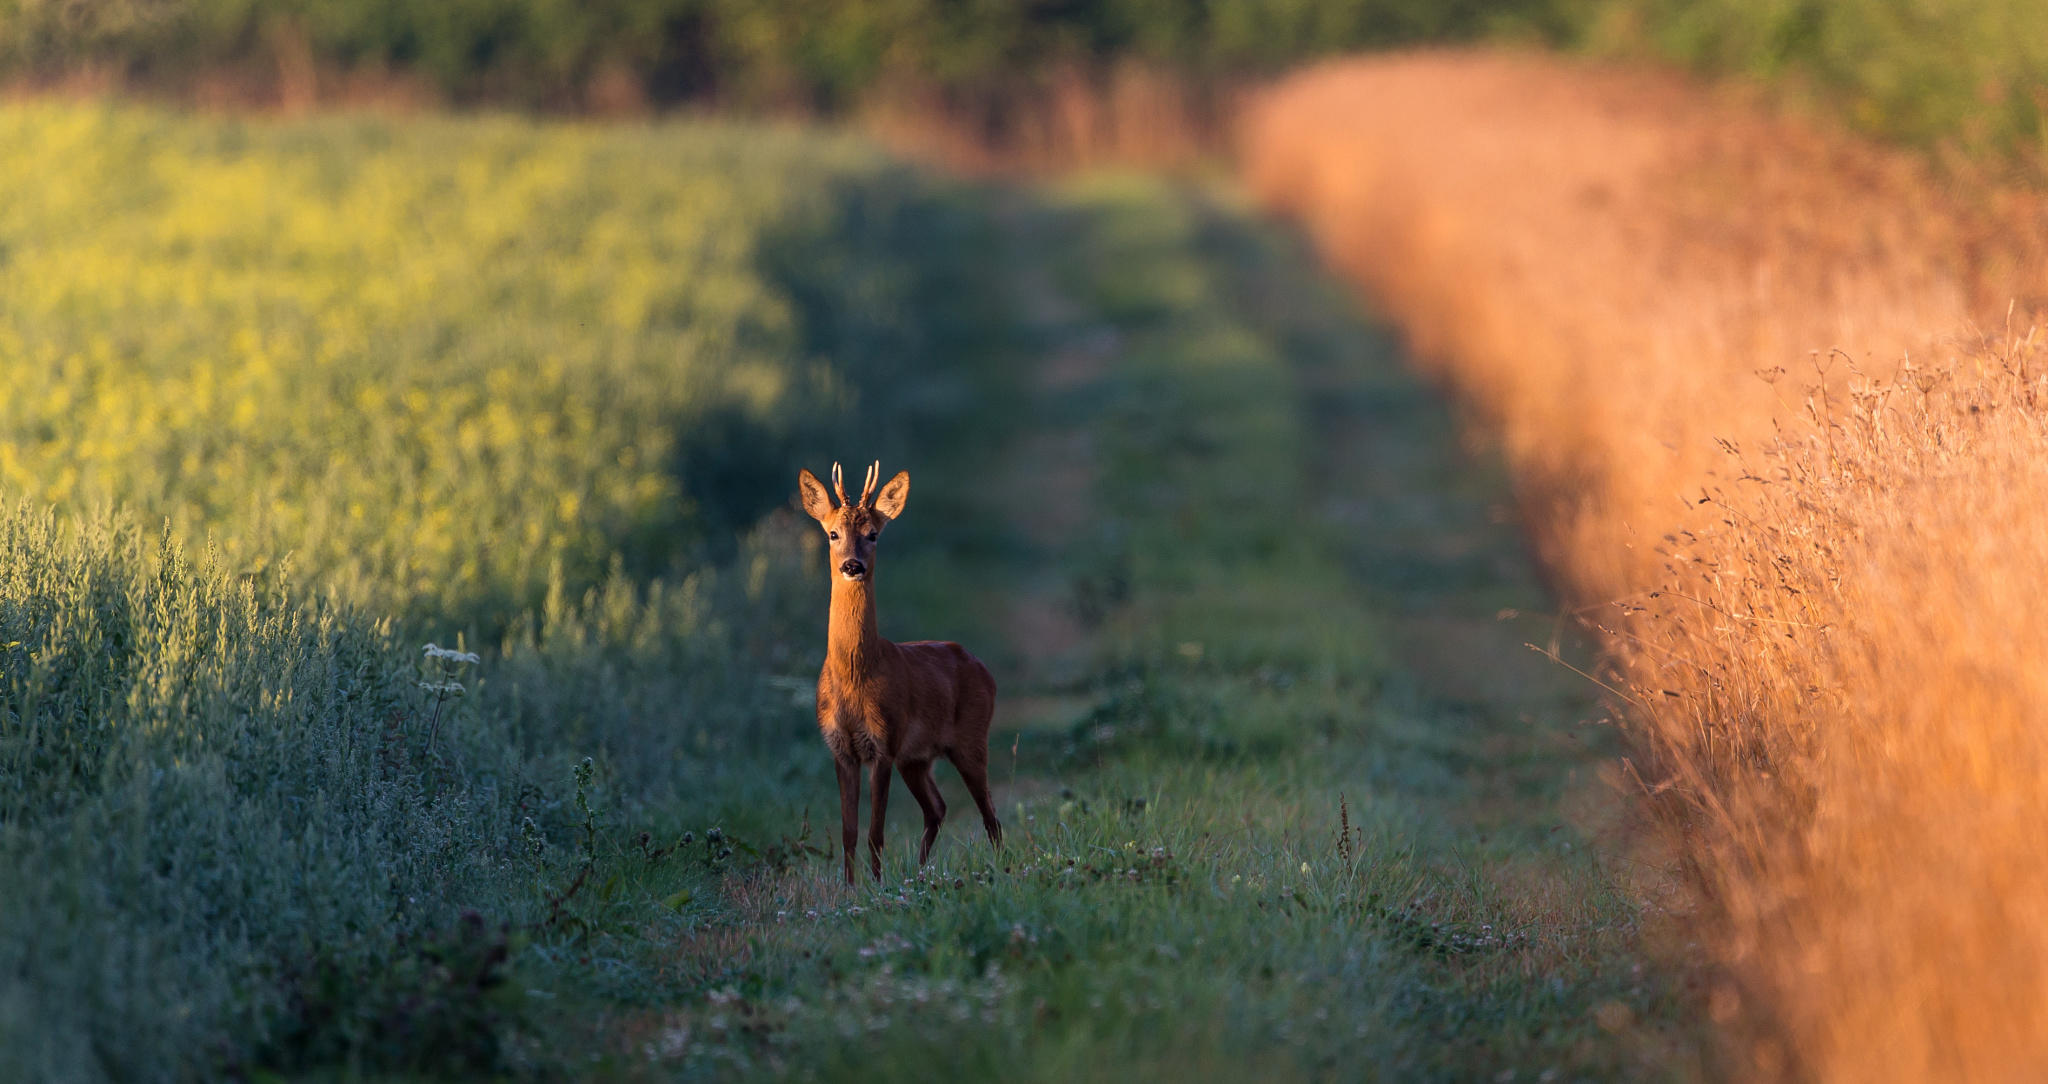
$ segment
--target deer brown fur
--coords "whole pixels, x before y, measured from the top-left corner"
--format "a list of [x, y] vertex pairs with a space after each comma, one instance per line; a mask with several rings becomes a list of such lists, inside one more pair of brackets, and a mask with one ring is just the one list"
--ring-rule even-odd
[[885, 816], [892, 771], [899, 771], [923, 813], [925, 828], [919, 852], [920, 866], [927, 860], [947, 810], [931, 769], [938, 758], [948, 759], [959, 772], [979, 810], [990, 841], [1000, 845], [1002, 834], [987, 785], [988, 739], [997, 689], [988, 668], [957, 643], [933, 641], [891, 643], [878, 635], [873, 583], [875, 549], [880, 533], [903, 512], [909, 489], [909, 473], [901, 471], [876, 493], [879, 463], [870, 468], [859, 500], [847, 500], [838, 464], [832, 469], [836, 506], [822, 483], [806, 469], [799, 476], [802, 506], [826, 530], [832, 588], [827, 651], [817, 688], [817, 722], [835, 761], [841, 802], [844, 869], [848, 884], [853, 883], [862, 766], [871, 771], [870, 869], [880, 879]]

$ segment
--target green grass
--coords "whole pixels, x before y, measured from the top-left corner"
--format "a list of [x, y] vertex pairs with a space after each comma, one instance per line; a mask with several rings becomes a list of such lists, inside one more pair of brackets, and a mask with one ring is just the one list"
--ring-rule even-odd
[[[0, 114], [30, 150], [0, 149], [4, 365], [15, 392], [0, 409], [7, 498], [33, 497], [0, 520], [0, 878], [19, 886], [0, 915], [0, 1076], [57, 1079], [336, 1075], [846, 1078], [965, 1069], [1007, 1079], [1397, 1077], [1698, 1075], [1702, 1054], [1680, 985], [1642, 960], [1642, 904], [1589, 842], [1609, 740], [1581, 686], [1520, 647], [1550, 625], [1499, 618], [1544, 607], [1511, 527], [1495, 521], [1501, 481], [1461, 453], [1452, 424], [1301, 252], [1216, 193], [1126, 177], [1033, 192], [952, 186], [819, 134], [694, 125], [609, 129], [493, 120], [230, 122], [36, 106]], [[914, 807], [898, 794], [883, 884], [839, 885], [831, 767], [809, 717], [827, 595], [812, 530], [786, 508], [796, 466], [879, 457], [918, 476], [879, 579], [884, 635], [959, 638], [992, 663], [1003, 691], [992, 770], [1009, 842], [990, 850], [947, 771], [953, 814], [931, 868], [913, 870]], [[465, 460], [464, 432], [507, 424], [513, 453]], [[425, 659], [425, 640], [480, 650], [476, 664]]]

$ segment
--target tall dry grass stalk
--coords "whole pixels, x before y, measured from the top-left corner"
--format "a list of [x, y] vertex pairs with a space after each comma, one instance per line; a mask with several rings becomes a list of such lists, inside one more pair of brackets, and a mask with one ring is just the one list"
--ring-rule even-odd
[[1828, 1080], [2037, 1079], [2048, 1074], [2048, 559], [2048, 353], [2025, 327], [2048, 298], [2048, 204], [2029, 194], [1933, 173], [1915, 158], [1857, 143], [1677, 80], [1517, 55], [1434, 54], [1323, 66], [1273, 87], [1246, 111], [1241, 144], [1250, 186], [1267, 203], [1295, 215], [1408, 333], [1422, 362], [1472, 404], [1508, 454], [1541, 556], [1611, 648], [1614, 685], [1637, 725], [1647, 783], [1676, 818], [1707, 907], [1704, 933], [1728, 977], [1708, 1002], [1733, 1037], [1738, 1076], [1810, 1076]]

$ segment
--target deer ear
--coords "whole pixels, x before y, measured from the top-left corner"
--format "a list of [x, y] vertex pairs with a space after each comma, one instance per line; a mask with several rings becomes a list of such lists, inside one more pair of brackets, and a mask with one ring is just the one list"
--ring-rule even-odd
[[805, 512], [822, 523], [832, 513], [833, 508], [829, 494], [824, 485], [807, 469], [802, 469], [799, 475], [800, 499]]
[[892, 520], [899, 517], [907, 501], [910, 484], [908, 471], [901, 471], [883, 486], [874, 503], [875, 510]]

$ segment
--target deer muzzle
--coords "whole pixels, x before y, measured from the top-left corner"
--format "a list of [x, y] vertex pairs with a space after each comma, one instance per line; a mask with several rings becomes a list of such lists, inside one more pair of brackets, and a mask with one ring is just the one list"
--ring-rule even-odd
[[868, 572], [867, 566], [857, 558], [850, 558], [840, 563], [839, 570], [846, 579], [856, 581], [864, 580]]

